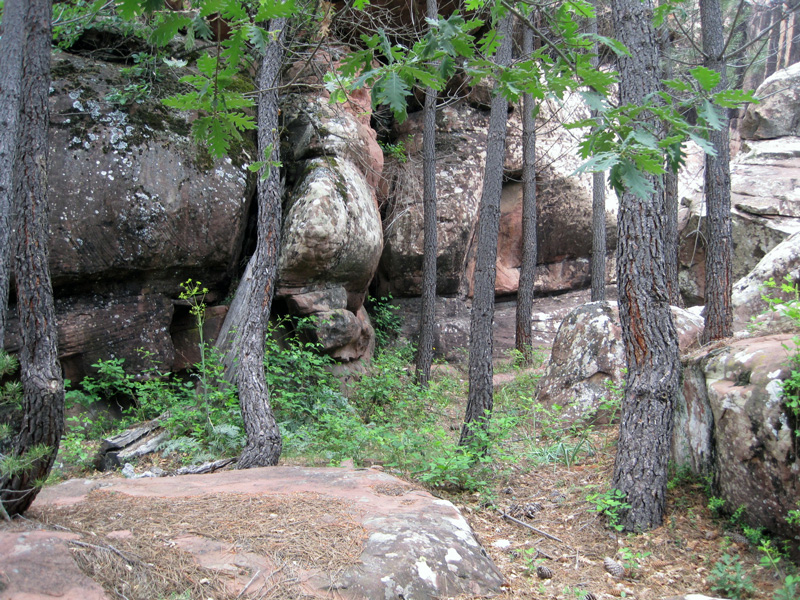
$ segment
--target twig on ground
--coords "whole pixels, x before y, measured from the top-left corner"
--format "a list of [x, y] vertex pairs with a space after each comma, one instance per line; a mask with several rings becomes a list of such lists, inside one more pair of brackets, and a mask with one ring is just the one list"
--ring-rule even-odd
[[498, 511], [504, 519], [508, 520], [530, 529], [535, 532], [546, 537], [547, 538], [560, 543], [566, 543], [559, 538], [541, 530], [534, 527], [522, 521], [511, 516], [499, 509], [497, 509]]

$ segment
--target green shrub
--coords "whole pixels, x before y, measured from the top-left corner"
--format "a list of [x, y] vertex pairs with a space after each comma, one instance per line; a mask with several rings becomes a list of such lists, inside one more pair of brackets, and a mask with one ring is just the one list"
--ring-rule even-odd
[[750, 577], [745, 573], [738, 556], [733, 556], [726, 553], [721, 558], [713, 567], [708, 578], [712, 591], [728, 596], [734, 600], [738, 600], [751, 595], [757, 591]]

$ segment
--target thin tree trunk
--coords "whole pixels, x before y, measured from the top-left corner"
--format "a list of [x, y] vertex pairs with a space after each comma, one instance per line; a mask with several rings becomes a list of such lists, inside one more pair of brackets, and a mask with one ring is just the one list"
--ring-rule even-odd
[[[485, 172], [479, 213], [477, 253], [474, 280], [473, 302], [471, 311], [468, 402], [459, 444], [468, 445], [475, 437], [475, 426], [488, 433], [490, 415], [493, 408], [493, 344], [492, 329], [494, 312], [497, 245], [498, 240], [508, 106], [508, 102], [495, 85], [495, 93], [491, 103], [491, 112], [487, 141]], [[510, 13], [502, 18], [496, 31], [503, 38], [496, 56], [496, 63], [503, 68], [510, 63], [512, 48], [511, 26], [512, 18]]]
[[[593, 173], [592, 229], [592, 250], [590, 267], [591, 271], [591, 298], [592, 302], [605, 300], [606, 258], [607, 251], [606, 230], [605, 173]], [[597, 69], [599, 65], [597, 42], [593, 42], [591, 64], [593, 68]], [[590, 19], [590, 33], [597, 34], [597, 17]], [[597, 117], [597, 111], [591, 111], [592, 119]], [[600, 5], [595, 0], [595, 9]]]
[[770, 33], [767, 61], [765, 71], [765, 78], [769, 77], [777, 70], [780, 38], [780, 27], [778, 24], [781, 19], [782, 5], [782, 0], [773, 0], [771, 3], [771, 23], [773, 27]]
[[48, 453], [27, 468], [0, 478], [0, 499], [8, 514], [22, 513], [29, 507], [49, 473], [57, 453], [64, 425], [64, 391], [62, 375], [58, 360], [56, 323], [48, 261], [48, 231], [47, 172], [51, 31], [51, 0], [8, 0], [6, 10], [17, 10], [16, 3], [24, 5], [23, 23], [25, 40], [22, 52], [21, 98], [16, 149], [13, 165], [13, 201], [16, 255], [14, 269], [22, 345], [19, 357], [23, 390], [23, 419], [14, 442], [14, 454], [22, 458], [37, 447], [47, 447]]
[[[428, 87], [425, 91], [425, 99], [423, 117], [423, 214], [424, 224], [423, 277], [419, 343], [416, 364], [416, 380], [420, 384], [426, 387], [430, 378], [433, 353], [437, 275], [437, 255], [438, 251], [437, 234], [436, 162], [436, 107], [437, 95], [434, 89]], [[436, 0], [427, 0], [427, 15], [429, 19], [435, 19], [438, 11]]]
[[[671, 441], [673, 404], [678, 385], [680, 369], [677, 335], [672, 319], [667, 292], [665, 262], [665, 212], [659, 177], [650, 177], [657, 191], [644, 199], [626, 191], [621, 197], [618, 221], [617, 265], [621, 327], [628, 369], [621, 416], [619, 440], [612, 485], [623, 493], [630, 507], [620, 511], [620, 524], [628, 531], [646, 530], [659, 525], [662, 521], [666, 498], [667, 468]], [[612, 15], [617, 37], [631, 52], [630, 57], [619, 57], [620, 87], [620, 102], [641, 104], [645, 97], [653, 95], [659, 90], [658, 42], [652, 23], [652, 0], [613, 0]], [[660, 126], [654, 118], [650, 125], [655, 132]]]
[[[678, 277], [679, 267], [678, 251], [679, 247], [678, 216], [679, 203], [678, 194], [678, 173], [668, 170], [664, 175], [664, 200], [666, 216], [666, 229], [665, 233], [666, 245], [666, 272], [669, 301], [672, 306], [683, 306]], [[659, 32], [661, 61], [663, 79], [673, 79], [673, 68], [672, 59], [669, 53], [671, 46], [668, 27], [664, 23]]]
[[[523, 131], [523, 202], [522, 225], [522, 246], [521, 269], [517, 297], [515, 346], [517, 351], [521, 353], [526, 364], [531, 363], [533, 342], [532, 325], [532, 315], [534, 299], [534, 289], [537, 258], [537, 212], [535, 154], [536, 139], [535, 122], [536, 102], [532, 94], [526, 93], [523, 97], [523, 113], [522, 117]], [[533, 31], [528, 27], [523, 27], [523, 55], [527, 57], [533, 55]]]
[[0, 38], [0, 349], [4, 348], [4, 342], [12, 256], [11, 247], [12, 242], [11, 233], [13, 229], [12, 214], [14, 156], [16, 152], [22, 76], [22, 57], [24, 41], [24, 2], [6, 2], [3, 14], [3, 32]]
[[[705, 324], [702, 337], [704, 343], [731, 336], [733, 332], [733, 316], [731, 303], [732, 285], [732, 233], [730, 211], [729, 137], [727, 111], [720, 111], [721, 129], [709, 132], [709, 140], [716, 152], [716, 156], [705, 155], [705, 192], [707, 212], [707, 240], [705, 290]], [[700, 0], [700, 9], [703, 37], [704, 67], [719, 72], [721, 76], [717, 91], [727, 89], [727, 78], [725, 62], [723, 54], [725, 41], [722, 14], [719, 0]]]
[[793, 10], [793, 15], [791, 31], [791, 43], [788, 61], [788, 66], [795, 64], [800, 61], [800, 2], [795, 2]]
[[[247, 468], [277, 464], [282, 448], [281, 434], [271, 408], [264, 370], [264, 356], [265, 342], [275, 283], [280, 245], [282, 184], [278, 167], [267, 165], [268, 177], [258, 179], [258, 238], [256, 250], [248, 266], [248, 272], [252, 278], [251, 297], [246, 309], [246, 316], [238, 331], [234, 334], [233, 353], [238, 359], [236, 378], [247, 441], [237, 464], [238, 468]], [[280, 160], [278, 129], [279, 104], [277, 86], [283, 61], [287, 19], [276, 19], [270, 22], [270, 30], [276, 35], [267, 48], [261, 64], [258, 83], [261, 93], [258, 105], [258, 149], [260, 157], [269, 156], [267, 160], [276, 163]]]

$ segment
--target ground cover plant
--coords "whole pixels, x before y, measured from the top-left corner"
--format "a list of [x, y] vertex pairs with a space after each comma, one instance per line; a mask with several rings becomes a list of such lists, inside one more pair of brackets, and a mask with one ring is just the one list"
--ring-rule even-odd
[[[600, 425], [591, 418], [569, 424], [562, 419], [562, 407], [544, 407], [535, 401], [535, 385], [543, 372], [546, 348], [535, 365], [525, 368], [513, 352], [497, 361], [493, 426], [474, 448], [460, 449], [457, 444], [466, 395], [466, 374], [460, 364], [436, 364], [427, 389], [413, 383], [413, 347], [388, 330], [370, 366], [342, 381], [331, 373], [332, 360], [320, 353], [306, 322], [286, 319], [273, 325], [267, 347], [267, 370], [274, 408], [284, 436], [283, 464], [378, 466], [457, 504], [506, 578], [505, 598], [531, 597], [560, 599], [601, 598], [662, 598], [689, 591], [731, 598], [795, 599], [800, 588], [800, 572], [787, 556], [785, 545], [759, 530], [742, 526], [742, 510], [725, 510], [724, 503], [712, 495], [709, 483], [693, 476], [686, 467], [672, 466], [665, 525], [639, 536], [621, 533], [616, 517], [623, 501], [610, 484], [617, 434], [616, 421], [622, 390], [610, 384], [602, 410], [612, 423]], [[235, 422], [235, 396], [216, 396], [215, 358], [209, 355], [188, 381], [162, 376], [140, 379], [125, 374], [120, 364], [109, 361], [81, 393], [111, 392], [137, 399], [126, 412], [128, 421], [151, 418], [161, 411], [177, 410], [192, 427], [186, 426], [160, 452], [140, 460], [137, 471], [157, 465], [168, 471], [185, 462], [230, 455], [236, 446], [215, 447], [207, 437], [224, 423]], [[62, 469], [75, 469], [92, 461], [68, 456], [73, 447], [89, 455], [88, 440], [108, 429], [101, 420], [82, 424], [80, 442], [62, 446]], [[786, 519], [800, 519], [800, 505]], [[385, 323], [392, 324], [390, 309]]]

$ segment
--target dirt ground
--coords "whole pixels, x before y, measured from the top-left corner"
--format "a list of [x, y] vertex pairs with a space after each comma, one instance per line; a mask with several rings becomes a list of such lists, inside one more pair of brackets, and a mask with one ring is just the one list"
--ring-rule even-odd
[[[712, 590], [709, 575], [723, 554], [738, 557], [743, 572], [751, 578], [756, 592], [742, 597], [772, 599], [774, 590], [782, 586], [785, 575], [797, 571], [796, 566], [788, 565], [789, 573], [778, 574], [759, 565], [761, 554], [730, 521], [714, 517], [707, 506], [708, 500], [699, 483], [685, 480], [668, 493], [668, 508], [663, 526], [642, 535], [620, 534], [604, 525], [604, 519], [585, 498], [591, 491], [608, 489], [613, 467], [613, 429], [608, 427], [597, 434], [605, 437], [608, 450], [569, 468], [563, 465], [543, 466], [527, 472], [524, 464], [502, 484], [497, 487], [494, 507], [481, 506], [474, 496], [462, 495], [451, 497], [467, 518], [484, 546], [506, 578], [507, 588], [502, 598], [581, 599], [591, 592], [595, 598], [661, 599], [691, 593], [720, 597], [724, 595]], [[504, 519], [500, 511], [513, 512], [516, 505], [524, 514], [518, 520], [537, 528], [541, 534], [515, 522]], [[620, 578], [612, 576], [603, 565], [607, 557], [627, 568]], [[541, 579], [535, 571], [540, 564], [552, 572], [550, 579]]]

